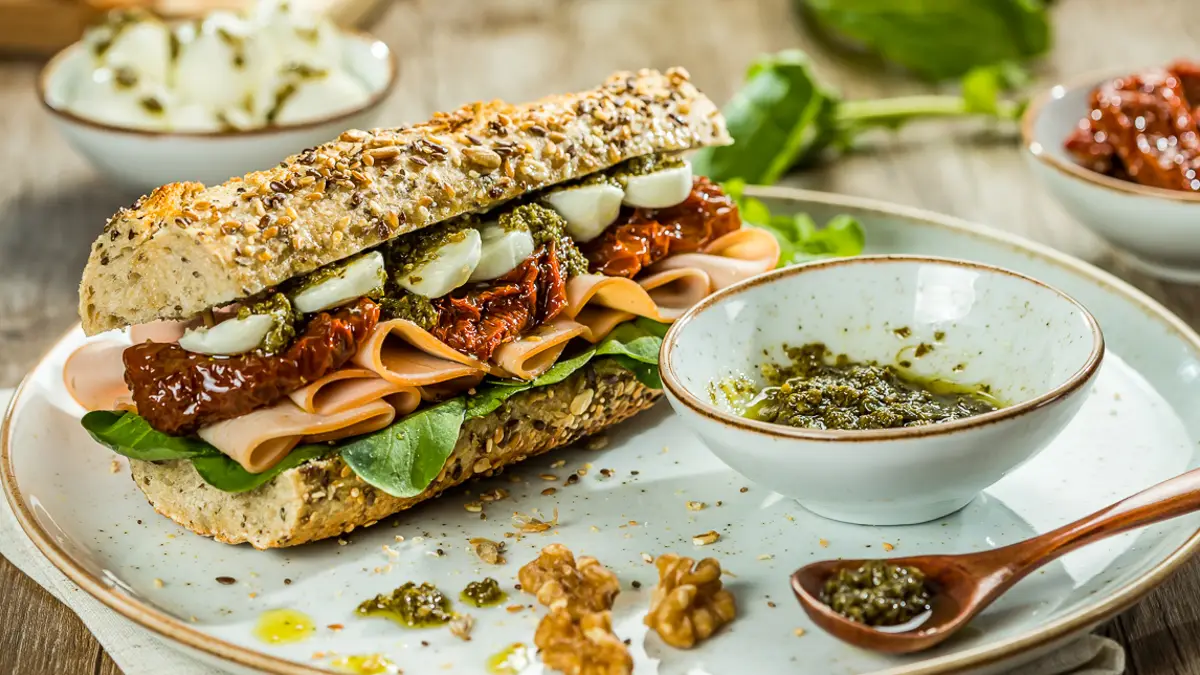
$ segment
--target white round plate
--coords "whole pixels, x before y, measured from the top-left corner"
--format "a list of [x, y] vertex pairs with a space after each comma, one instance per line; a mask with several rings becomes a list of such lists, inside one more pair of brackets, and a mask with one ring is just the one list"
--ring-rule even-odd
[[[624, 586], [613, 613], [617, 635], [630, 640], [639, 673], [940, 673], [972, 668], [986, 673], [1014, 667], [1122, 610], [1159, 583], [1195, 550], [1200, 517], [1181, 518], [1081, 549], [1022, 582], [957, 637], [934, 651], [906, 657], [889, 657], [849, 648], [824, 634], [808, 621], [788, 590], [793, 569], [820, 558], [977, 551], [1042, 533], [1198, 464], [1199, 416], [1182, 414], [1200, 408], [1200, 338], [1167, 311], [1124, 283], [1077, 260], [1018, 239], [937, 215], [849, 198], [782, 189], [757, 190], [774, 208], [807, 211], [819, 222], [844, 212], [862, 220], [871, 253], [907, 253], [960, 257], [1008, 267], [1057, 286], [1087, 306], [1100, 321], [1109, 349], [1095, 385], [1079, 416], [1045, 452], [986, 491], [961, 512], [930, 524], [896, 527], [851, 526], [823, 519], [727, 470], [662, 404], [612, 431], [606, 448], [562, 450], [340, 540], [269, 552], [227, 546], [191, 534], [154, 513], [124, 472], [110, 472], [113, 455], [90, 440], [76, 422], [81, 413], [61, 386], [62, 360], [83, 339], [78, 329], [66, 336], [32, 372], [14, 398], [3, 434], [3, 484], [22, 525], [42, 551], [72, 579], [112, 608], [174, 644], [238, 672], [330, 673], [330, 655], [385, 653], [408, 672], [484, 672], [487, 658], [515, 641], [529, 644], [542, 610], [529, 596], [511, 590], [518, 568], [550, 542], [563, 542], [577, 554], [594, 555], [618, 574]], [[641, 556], [667, 552], [716, 557], [734, 576], [727, 584], [737, 597], [739, 616], [731, 626], [693, 651], [668, 648], [640, 623], [657, 573]], [[471, 642], [461, 641], [445, 629], [405, 630], [385, 620], [356, 618], [354, 608], [362, 600], [411, 580], [432, 582], [454, 596], [469, 582], [488, 576], [498, 578], [524, 610], [467, 609], [477, 620]], [[319, 628], [309, 640], [292, 645], [268, 646], [251, 635], [259, 615], [270, 608], [293, 608], [311, 614]], [[548, 515], [557, 507], [561, 522], [549, 532], [504, 540], [513, 511], [536, 510]], [[507, 541], [506, 565], [485, 566], [467, 548], [472, 536]], [[486, 505], [486, 521], [463, 508], [481, 489], [510, 489], [510, 498]], [[718, 543], [696, 548], [691, 536], [713, 530], [722, 534]], [[585, 465], [592, 468], [577, 484], [564, 486], [566, 476]], [[700, 512], [687, 509], [688, 500], [708, 503]], [[230, 586], [214, 580], [224, 575], [238, 580]], [[536, 658], [528, 673], [542, 672]]]

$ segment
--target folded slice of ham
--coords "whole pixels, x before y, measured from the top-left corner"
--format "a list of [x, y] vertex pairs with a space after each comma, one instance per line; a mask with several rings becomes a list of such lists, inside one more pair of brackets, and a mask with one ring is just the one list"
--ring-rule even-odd
[[774, 236], [764, 230], [747, 227], [723, 235], [710, 243], [699, 253], [688, 253], [671, 256], [648, 268], [651, 275], [669, 270], [690, 269], [702, 271], [711, 279], [711, 293], [775, 268], [780, 255], [780, 248]]
[[569, 319], [559, 318], [537, 328], [531, 333], [516, 341], [504, 344], [496, 350], [493, 357], [503, 370], [520, 379], [532, 380], [546, 371], [556, 362], [569, 341], [585, 332], [587, 327]]
[[331, 414], [314, 413], [303, 410], [288, 398], [276, 404], [257, 410], [237, 418], [220, 422], [200, 429], [198, 436], [237, 462], [250, 473], [260, 473], [274, 466], [301, 442], [325, 442], [376, 431], [389, 425], [396, 416], [396, 409], [386, 401], [377, 400]]
[[288, 395], [292, 402], [306, 412], [322, 414], [331, 414], [348, 410], [371, 401], [386, 399], [398, 408], [398, 414], [408, 414], [420, 404], [421, 396], [418, 388], [402, 386], [380, 378], [374, 371], [362, 368], [343, 368], [328, 375]]
[[87, 342], [74, 351], [66, 360], [63, 373], [65, 386], [68, 392], [77, 403], [88, 411], [116, 409], [119, 402], [132, 400], [131, 393], [124, 379], [124, 366], [121, 355], [128, 344], [111, 340]]

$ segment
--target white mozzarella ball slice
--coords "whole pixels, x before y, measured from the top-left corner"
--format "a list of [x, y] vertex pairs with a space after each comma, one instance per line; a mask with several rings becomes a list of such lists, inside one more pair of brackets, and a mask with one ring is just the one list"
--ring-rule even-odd
[[432, 258], [415, 269], [399, 277], [397, 281], [400, 285], [411, 292], [430, 298], [440, 297], [466, 283], [480, 262], [482, 247], [479, 231], [468, 228], [461, 239], [446, 244], [439, 248]]
[[235, 355], [245, 353], [258, 348], [274, 325], [275, 320], [272, 316], [258, 314], [224, 321], [210, 328], [188, 329], [179, 340], [179, 345], [187, 351], [210, 355]]
[[485, 223], [480, 229], [481, 243], [481, 255], [479, 263], [468, 279], [473, 282], [499, 278], [510, 272], [532, 255], [534, 251], [534, 239], [528, 230], [506, 230], [495, 222]]
[[360, 107], [369, 97], [367, 90], [363, 83], [343, 72], [332, 71], [320, 76], [299, 78], [293, 82], [288, 94], [277, 102], [278, 107], [273, 120], [275, 124], [286, 124], [304, 122]]
[[340, 273], [302, 290], [291, 299], [295, 309], [303, 313], [311, 313], [338, 306], [361, 297], [381, 287], [386, 281], [383, 255], [376, 250], [354, 260], [345, 266]]
[[617, 219], [622, 202], [625, 198], [625, 192], [619, 187], [606, 183], [597, 183], [570, 188], [553, 192], [544, 199], [566, 221], [568, 234], [577, 242], [587, 242], [601, 234], [605, 228]]
[[168, 113], [169, 126], [172, 130], [190, 132], [208, 132], [219, 131], [222, 127], [221, 121], [217, 114], [205, 106], [194, 103], [180, 105]]
[[642, 175], [628, 177], [626, 182], [624, 200], [625, 205], [641, 208], [664, 208], [677, 205], [687, 199], [693, 187], [693, 179], [690, 165], [685, 163], [681, 166]]

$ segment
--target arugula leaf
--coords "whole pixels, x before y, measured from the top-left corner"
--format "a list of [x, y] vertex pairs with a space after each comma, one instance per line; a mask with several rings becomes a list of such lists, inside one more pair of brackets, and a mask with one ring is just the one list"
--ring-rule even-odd
[[743, 222], [771, 233], [779, 243], [781, 252], [778, 268], [810, 260], [832, 257], [846, 257], [860, 255], [865, 245], [865, 234], [861, 225], [855, 218], [844, 214], [833, 217], [823, 228], [819, 228], [808, 214], [774, 215], [763, 201], [744, 196], [744, 182], [736, 179], [722, 184], [723, 190], [737, 202]]
[[1049, 16], [1041, 0], [941, 0], [921, 2], [910, 0], [802, 0], [798, 5], [802, 13], [813, 20], [821, 30], [850, 41], [926, 79], [940, 80], [958, 77], [974, 68], [1027, 59], [1047, 53], [1051, 43]]
[[[693, 156], [694, 170], [722, 183], [739, 178], [747, 183], [770, 184], [778, 181], [789, 169], [813, 164], [828, 152], [849, 149], [859, 135], [873, 128], [895, 129], [914, 120], [942, 117], [981, 116], [1017, 121], [1024, 109], [1023, 103], [1000, 99], [1000, 92], [1021, 83], [1022, 71], [1008, 61], [970, 71], [963, 83], [963, 95], [920, 95], [874, 100], [843, 100], [835, 90], [822, 84], [807, 57], [800, 50], [787, 50], [760, 58], [751, 66], [741, 90], [722, 109], [735, 144], [702, 149]], [[745, 217], [752, 222], [767, 222], [766, 215], [750, 212]]]
[[311, 460], [333, 453], [337, 449], [327, 444], [310, 444], [295, 448], [277, 464], [263, 472], [255, 474], [246, 470], [238, 463], [222, 453], [212, 456], [197, 457], [193, 459], [193, 465], [201, 477], [209, 484], [223, 491], [235, 493], [250, 491], [270, 481], [281, 473]]
[[223, 456], [216, 448], [198, 438], [172, 436], [153, 429], [145, 419], [135, 414], [109, 411], [93, 411], [84, 415], [80, 423], [93, 439], [117, 453], [134, 459], [153, 461]]
[[423, 492], [441, 471], [455, 446], [464, 420], [465, 404], [463, 397], [457, 397], [412, 414], [381, 430], [352, 440], [342, 445], [340, 450], [343, 460], [361, 479], [386, 493], [399, 498], [413, 497]]

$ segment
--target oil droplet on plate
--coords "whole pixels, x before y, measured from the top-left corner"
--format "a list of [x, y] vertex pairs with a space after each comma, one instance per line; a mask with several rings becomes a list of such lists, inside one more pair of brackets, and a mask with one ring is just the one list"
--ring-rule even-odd
[[254, 631], [255, 637], [268, 644], [288, 644], [302, 641], [310, 637], [315, 632], [315, 624], [311, 617], [299, 611], [288, 609], [275, 609], [266, 611], [260, 616]]
[[504, 649], [488, 657], [486, 664], [487, 672], [491, 675], [516, 675], [527, 667], [531, 662], [528, 649], [524, 644], [518, 642], [510, 645]]
[[355, 675], [382, 675], [399, 673], [400, 671], [392, 661], [381, 654], [372, 654], [368, 655], [352, 655], [340, 657], [332, 661], [331, 665], [336, 668]]

